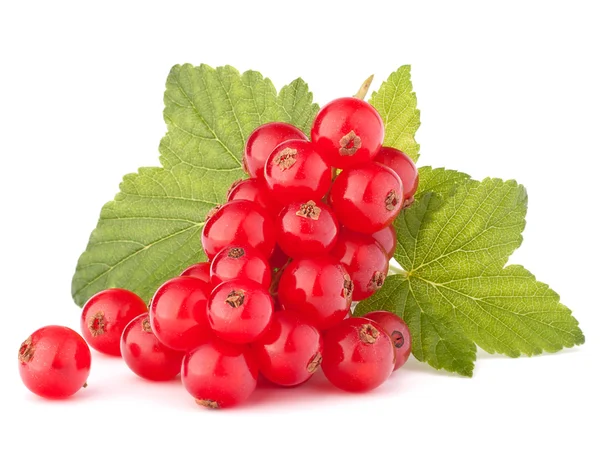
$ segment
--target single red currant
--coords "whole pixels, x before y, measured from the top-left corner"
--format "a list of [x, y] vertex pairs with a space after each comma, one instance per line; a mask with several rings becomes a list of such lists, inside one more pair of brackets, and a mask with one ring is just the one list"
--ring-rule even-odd
[[333, 183], [330, 194], [330, 201], [340, 223], [352, 230], [371, 234], [391, 224], [402, 209], [403, 197], [402, 183], [398, 175], [389, 168], [377, 163], [369, 163], [362, 166], [342, 171], [337, 177]]
[[302, 320], [293, 311], [281, 311], [274, 314], [272, 323], [267, 333], [251, 345], [254, 357], [258, 364], [259, 370], [267, 379], [276, 384], [286, 386], [298, 385], [308, 380], [319, 367], [322, 359], [322, 340], [318, 330]]
[[294, 259], [282, 272], [278, 287], [278, 299], [285, 310], [294, 310], [298, 316], [321, 331], [340, 323], [346, 316], [349, 310], [353, 296], [353, 284], [347, 271], [339, 262], [328, 256], [323, 256], [316, 259]]
[[195, 398], [197, 403], [208, 408], [214, 409], [233, 406], [246, 400], [256, 388], [258, 373], [258, 368], [247, 347], [235, 345], [216, 338], [211, 338], [184, 356], [181, 374], [184, 387]]
[[264, 177], [264, 167], [267, 159], [275, 147], [285, 141], [292, 139], [309, 140], [301, 130], [289, 124], [280, 122], [271, 122], [258, 127], [250, 135], [245, 146], [244, 161], [245, 170], [252, 178], [260, 178]]
[[393, 344], [395, 349], [396, 359], [394, 370], [398, 369], [405, 364], [411, 353], [411, 337], [409, 329], [405, 321], [396, 314], [386, 311], [373, 311], [364, 315], [364, 318], [372, 320], [379, 324], [391, 338]]
[[212, 285], [216, 286], [222, 282], [232, 280], [238, 278], [249, 279], [257, 282], [268, 289], [271, 283], [271, 270], [267, 261], [262, 253], [253, 248], [241, 246], [229, 246], [220, 251], [214, 258], [211, 263], [211, 279]]
[[23, 382], [28, 389], [39, 396], [55, 399], [64, 398], [72, 395], [85, 386], [90, 371], [91, 361], [91, 355], [90, 350], [84, 339], [72, 329], [61, 326], [46, 326], [37, 330], [32, 334], [21, 344], [18, 355], [19, 372]]
[[403, 188], [404, 201], [410, 204], [414, 199], [414, 195], [417, 191], [419, 179], [419, 175], [417, 167], [409, 156], [403, 152], [394, 148], [388, 147], [382, 147], [380, 151], [375, 158], [374, 161], [391, 168], [400, 178], [402, 182]]
[[224, 282], [213, 289], [208, 305], [208, 318], [212, 329], [217, 336], [232, 343], [241, 344], [249, 343], [256, 340], [268, 330], [274, 311], [273, 301], [267, 290], [257, 282], [247, 279], [237, 279]]
[[267, 257], [272, 254], [275, 244], [275, 233], [273, 221], [262, 208], [246, 200], [235, 200], [224, 205], [213, 211], [209, 216], [202, 232], [202, 245], [207, 256], [211, 259], [221, 250], [228, 246], [242, 246], [255, 248]]
[[189, 276], [197, 278], [209, 284], [210, 284], [210, 262], [201, 262], [190, 266], [183, 271], [180, 276]]
[[292, 201], [304, 201], [322, 198], [328, 191], [331, 181], [331, 169], [325, 162], [312, 143], [302, 140], [289, 140], [276, 147], [268, 158], [265, 167], [265, 181], [274, 198], [282, 204], [286, 204]]
[[242, 200], [250, 201], [258, 205], [270, 214], [274, 216], [278, 214], [281, 207], [271, 197], [270, 192], [266, 186], [264, 179], [251, 178], [243, 180], [239, 180], [232, 184], [227, 196], [227, 201]]
[[392, 258], [394, 255], [397, 243], [397, 236], [396, 231], [393, 225], [390, 225], [372, 234], [372, 237], [380, 244], [384, 251], [388, 256], [388, 258]]
[[337, 243], [331, 252], [331, 256], [342, 263], [346, 269], [354, 285], [353, 300], [360, 301], [370, 296], [382, 287], [388, 271], [389, 265], [389, 260], [383, 249], [375, 240], [372, 236], [358, 233], [343, 229], [339, 235]]
[[116, 288], [112, 288], [100, 292], [91, 297], [86, 303], [82, 311], [80, 323], [83, 336], [90, 346], [100, 352], [111, 355], [120, 356], [120, 337], [126, 325], [134, 318], [148, 310], [144, 301], [131, 291]]
[[372, 160], [380, 149], [384, 136], [384, 128], [382, 120], [379, 114], [371, 105], [364, 101], [356, 98], [339, 98], [325, 105], [316, 116], [311, 132], [312, 139], [327, 162], [332, 166], [343, 169], [360, 165]]
[[157, 339], [167, 347], [177, 351], [190, 351], [210, 335], [210, 329], [207, 316], [207, 305], [210, 292], [210, 285], [199, 279], [187, 276], [173, 278], [166, 282], [158, 288], [151, 302], [149, 316], [152, 330]]
[[391, 339], [380, 325], [373, 321], [363, 318], [349, 318], [328, 331], [324, 336], [324, 345], [322, 367], [324, 374], [333, 385], [341, 389], [353, 392], [361, 392], [371, 390], [382, 384], [390, 375], [394, 369], [395, 357], [395, 351]]
[[126, 364], [134, 373], [143, 378], [155, 381], [164, 381], [172, 379], [180, 373], [181, 365], [184, 353], [170, 349], [161, 343], [152, 332], [148, 313], [144, 313], [131, 321], [126, 327], [122, 335], [120, 344], [122, 356]]
[[337, 220], [330, 207], [321, 202], [309, 201], [304, 203], [294, 202], [287, 205], [280, 213], [275, 225], [277, 233], [277, 241], [284, 252], [293, 258], [314, 256], [326, 254], [332, 249], [336, 241], [339, 228]]

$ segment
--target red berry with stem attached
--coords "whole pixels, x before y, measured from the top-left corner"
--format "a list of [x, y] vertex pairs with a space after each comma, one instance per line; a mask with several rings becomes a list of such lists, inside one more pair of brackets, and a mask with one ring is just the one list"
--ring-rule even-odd
[[90, 350], [84, 339], [72, 329], [61, 326], [46, 326], [37, 330], [32, 334], [21, 344], [18, 355], [19, 372], [23, 382], [28, 389], [39, 396], [55, 399], [64, 398], [72, 395], [85, 386], [90, 371], [91, 361], [91, 355]]
[[216, 338], [211, 338], [184, 356], [181, 374], [184, 387], [195, 398], [197, 403], [208, 408], [216, 409], [233, 406], [246, 400], [256, 388], [258, 373], [257, 365], [251, 356], [249, 348], [232, 344]]
[[382, 287], [388, 271], [389, 265], [389, 260], [383, 249], [375, 240], [372, 236], [358, 233], [343, 229], [340, 233], [338, 240], [330, 255], [343, 264], [353, 282], [354, 287], [353, 298], [354, 301], [360, 301], [370, 296]]
[[277, 215], [280, 209], [280, 206], [272, 200], [271, 195], [265, 183], [264, 179], [248, 178], [250, 179], [240, 180], [236, 181], [231, 187], [227, 195], [227, 201], [242, 200], [250, 201], [260, 206], [271, 215]]
[[268, 330], [274, 311], [274, 303], [267, 289], [257, 282], [247, 279], [240, 278], [224, 282], [213, 289], [208, 305], [208, 318], [212, 329], [218, 337], [235, 344], [245, 344], [256, 340]]
[[166, 282], [158, 288], [151, 302], [149, 316], [152, 330], [157, 339], [166, 346], [177, 351], [190, 351], [211, 334], [207, 316], [207, 304], [211, 289], [209, 284], [199, 279], [187, 276], [173, 278]]
[[267, 379], [276, 384], [284, 386], [292, 386], [300, 384], [308, 380], [319, 367], [322, 359], [322, 339], [318, 330], [299, 318], [295, 312], [289, 311], [281, 311], [274, 314], [272, 323], [267, 333], [251, 345], [254, 357], [258, 364], [259, 370]]
[[289, 140], [276, 147], [268, 158], [265, 167], [265, 179], [269, 189], [276, 200], [283, 204], [287, 204], [291, 201], [305, 201], [322, 198], [328, 191], [331, 181], [331, 169], [325, 162], [312, 143], [302, 140]]
[[209, 284], [210, 284], [210, 262], [201, 262], [190, 266], [183, 271], [180, 276], [189, 276], [197, 278]]
[[332, 249], [336, 241], [339, 228], [338, 222], [331, 208], [323, 203], [310, 200], [306, 202], [293, 202], [287, 205], [280, 213], [276, 222], [277, 242], [284, 252], [293, 258], [314, 256], [326, 254]]
[[275, 147], [287, 140], [293, 139], [308, 140], [308, 139], [301, 130], [289, 124], [280, 122], [271, 122], [258, 127], [250, 135], [245, 146], [244, 159], [244, 166], [247, 173], [254, 178], [263, 178], [265, 162]]
[[371, 390], [382, 384], [390, 375], [394, 369], [395, 357], [395, 350], [390, 338], [382, 327], [374, 321], [363, 318], [349, 318], [328, 331], [324, 336], [324, 345], [322, 367], [324, 374], [333, 385], [341, 389], [353, 392], [361, 392]]
[[393, 225], [390, 225], [372, 234], [372, 236], [381, 246], [386, 254], [387, 254], [388, 258], [392, 258], [394, 255], [397, 243], [397, 236], [396, 231]]
[[384, 128], [382, 120], [378, 112], [369, 104], [361, 99], [353, 98], [339, 98], [325, 105], [316, 116], [311, 132], [312, 139], [327, 162], [332, 166], [343, 169], [360, 165], [372, 160], [380, 149], [384, 136]]
[[341, 263], [328, 256], [323, 256], [315, 259], [311, 258], [295, 259], [282, 271], [278, 287], [278, 299], [285, 310], [294, 310], [298, 316], [321, 331], [340, 323], [346, 316], [349, 310], [353, 296], [353, 284], [348, 273]]
[[120, 339], [125, 326], [134, 318], [148, 310], [147, 306], [143, 300], [131, 291], [116, 288], [112, 288], [99, 292], [90, 298], [83, 307], [80, 323], [83, 336], [90, 346], [100, 352], [111, 355], [120, 356]]
[[134, 373], [143, 378], [154, 381], [164, 381], [172, 379], [180, 373], [181, 365], [184, 353], [170, 349], [161, 343], [152, 332], [148, 313], [144, 313], [131, 321], [126, 327], [121, 338], [121, 350], [122, 356], [126, 364]]
[[382, 229], [392, 223], [402, 209], [403, 201], [403, 191], [401, 181], [397, 174], [389, 168], [377, 163], [369, 163], [362, 166], [342, 171], [337, 177], [333, 183], [330, 194], [330, 201], [338, 219], [342, 225], [356, 231], [370, 234]]
[[374, 161], [386, 166], [393, 170], [400, 178], [402, 182], [403, 188], [404, 201], [412, 202], [413, 197], [416, 192], [418, 187], [419, 175], [417, 167], [409, 156], [403, 152], [394, 148], [388, 147], [382, 147], [380, 151], [375, 158]]
[[269, 215], [260, 207], [247, 200], [235, 200], [215, 209], [208, 218], [202, 232], [202, 245], [207, 256], [211, 259], [221, 250], [228, 246], [242, 246], [255, 248], [267, 257], [272, 254], [275, 244], [275, 234], [273, 221]]
[[271, 283], [271, 270], [267, 261], [262, 253], [252, 248], [241, 246], [231, 246], [223, 249], [215, 256], [211, 263], [211, 279], [212, 285], [216, 286], [222, 282], [240, 278], [254, 280], [268, 289]]
[[363, 317], [377, 322], [384, 330], [390, 336], [395, 349], [396, 359], [394, 370], [398, 369], [405, 364], [411, 353], [412, 344], [410, 332], [408, 327], [404, 320], [395, 314], [387, 311], [374, 311], [366, 314]]

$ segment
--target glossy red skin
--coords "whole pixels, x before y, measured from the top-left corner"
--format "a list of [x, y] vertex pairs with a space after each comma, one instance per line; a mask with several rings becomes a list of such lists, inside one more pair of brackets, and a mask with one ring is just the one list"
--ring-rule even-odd
[[97, 293], [86, 302], [83, 308], [80, 321], [82, 335], [90, 346], [98, 351], [109, 355], [120, 356], [120, 337], [125, 327], [131, 320], [139, 315], [148, 311], [148, 307], [142, 299], [134, 293], [124, 289], [112, 288]]
[[272, 216], [276, 216], [281, 208], [280, 204], [273, 200], [269, 191], [263, 179], [250, 178], [248, 179], [236, 181], [231, 187], [227, 197], [227, 201], [242, 200], [248, 200], [260, 206]]
[[290, 258], [287, 254], [286, 255], [277, 243], [275, 247], [273, 253], [269, 259], [269, 264], [273, 270], [282, 268], [289, 262]]
[[[289, 140], [276, 147], [267, 160], [265, 167], [265, 178], [267, 186], [275, 200], [284, 205], [292, 201], [304, 201], [322, 198], [327, 192], [331, 183], [331, 168], [325, 162], [312, 143], [302, 140]], [[288, 148], [297, 151], [294, 163], [288, 168], [277, 165], [277, 160]]]
[[301, 130], [289, 124], [280, 122], [271, 122], [256, 128], [250, 135], [245, 146], [244, 161], [245, 170], [252, 178], [264, 178], [264, 166], [267, 159], [276, 146], [287, 140], [293, 139], [308, 140], [308, 139]]
[[[341, 389], [352, 392], [362, 392], [371, 390], [381, 385], [390, 375], [394, 369], [395, 353], [391, 339], [382, 327], [373, 321], [363, 318], [349, 318], [328, 331], [324, 336], [324, 343], [322, 367], [324, 374], [333, 385]], [[375, 338], [373, 343], [369, 343], [361, 339], [361, 328], [366, 325], [374, 327], [378, 334]]]
[[131, 321], [126, 327], [121, 338], [121, 350], [122, 356], [126, 364], [134, 373], [143, 378], [154, 381], [166, 381], [174, 378], [179, 374], [184, 353], [173, 350], [160, 343], [150, 328], [149, 317], [149, 313], [144, 313]]
[[284, 252], [293, 258], [317, 256], [326, 254], [332, 249], [336, 242], [339, 229], [339, 224], [331, 208], [320, 201], [315, 201], [316, 206], [321, 210], [315, 219], [297, 214], [305, 203], [299, 202], [293, 202], [287, 205], [280, 213], [275, 223], [278, 244]]
[[[402, 184], [398, 175], [389, 168], [377, 163], [369, 163], [362, 166], [342, 171], [336, 178], [331, 188], [330, 201], [337, 217], [341, 224], [355, 231], [371, 234], [391, 224], [401, 211], [403, 204], [403, 195]], [[386, 198], [392, 191], [396, 194], [397, 200], [389, 211], [386, 203]]]
[[[220, 338], [234, 344], [246, 344], [257, 340], [268, 330], [274, 311], [274, 303], [266, 288], [252, 280], [239, 278], [219, 284], [212, 292], [208, 305], [208, 319], [213, 332]], [[242, 304], [236, 307], [228, 303], [229, 295], [233, 292], [243, 292], [244, 298]]]
[[177, 351], [189, 351], [207, 338], [211, 333], [207, 315], [207, 304], [211, 289], [210, 285], [200, 279], [188, 276], [172, 278], [159, 287], [152, 300], [149, 314], [152, 331], [158, 340], [167, 347]]
[[231, 246], [223, 249], [215, 256], [211, 263], [211, 282], [214, 287], [223, 282], [239, 278], [248, 279], [255, 281], [262, 285], [264, 288], [268, 289], [271, 283], [271, 269], [264, 255], [255, 249], [241, 246]]
[[209, 284], [210, 284], [210, 262], [201, 262], [190, 266], [183, 271], [179, 276], [189, 276], [197, 278]]
[[209, 259], [213, 258], [219, 251], [228, 246], [243, 246], [255, 248], [267, 257], [272, 254], [275, 244], [275, 232], [272, 218], [260, 207], [247, 200], [235, 200], [220, 207], [207, 221], [203, 229], [201, 239], [203, 248]]
[[198, 401], [207, 401], [200, 404], [207, 406], [208, 401], [214, 408], [221, 408], [234, 406], [246, 400], [256, 388], [258, 373], [257, 365], [251, 356], [250, 350], [245, 346], [235, 345], [213, 337], [184, 356], [181, 373], [183, 385], [190, 394]]
[[307, 381], [319, 367], [323, 344], [321, 336], [318, 330], [301, 319], [292, 311], [281, 311], [275, 313], [270, 328], [265, 335], [251, 345], [253, 355], [259, 366], [259, 371], [270, 381], [281, 386], [295, 386]]
[[411, 335], [408, 327], [404, 320], [395, 314], [387, 311], [374, 311], [366, 314], [362, 317], [376, 321], [386, 332], [390, 336], [395, 349], [396, 357], [394, 369], [395, 371], [405, 364], [411, 353], [412, 345]]
[[392, 258], [394, 255], [397, 243], [397, 234], [395, 229], [393, 225], [390, 225], [372, 234], [372, 237], [380, 244], [384, 251], [388, 256], [388, 258]]
[[372, 236], [343, 229], [339, 235], [338, 240], [330, 255], [344, 265], [354, 284], [353, 301], [359, 301], [364, 300], [373, 294], [380, 288], [373, 281], [377, 273], [382, 273], [384, 279], [387, 274], [389, 266], [389, 260], [387, 255], [382, 248], [375, 240]]
[[[356, 98], [339, 98], [327, 104], [320, 110], [315, 119], [311, 132], [311, 140], [316, 144], [324, 158], [330, 165], [342, 169], [361, 165], [372, 160], [380, 149], [384, 136], [384, 128], [382, 120], [378, 113], [371, 105], [364, 101]], [[352, 155], [340, 155], [341, 139], [352, 131], [361, 139], [361, 147]]]
[[72, 395], [85, 386], [90, 371], [91, 361], [91, 355], [89, 347], [81, 336], [70, 328], [52, 325], [43, 327], [35, 331], [21, 346], [19, 352], [19, 371], [22, 381], [29, 390], [38, 395], [46, 398], [55, 399], [65, 398]]
[[391, 168], [400, 178], [402, 182], [405, 202], [409, 198], [413, 197], [417, 190], [419, 179], [418, 169], [410, 157], [401, 151], [390, 147], [382, 147], [381, 149], [375, 158], [374, 161]]
[[299, 317], [320, 330], [328, 329], [342, 321], [347, 316], [353, 296], [346, 296], [344, 292], [344, 283], [348, 277], [346, 270], [339, 262], [328, 256], [324, 256], [317, 258], [294, 259], [283, 271], [278, 285], [278, 300], [285, 310], [294, 310]]

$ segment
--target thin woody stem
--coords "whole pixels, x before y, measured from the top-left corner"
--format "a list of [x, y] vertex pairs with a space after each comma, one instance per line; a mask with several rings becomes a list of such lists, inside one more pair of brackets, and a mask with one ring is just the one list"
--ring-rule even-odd
[[372, 82], [375, 75], [371, 75], [365, 80], [361, 86], [358, 91], [354, 96], [354, 97], [359, 99], [364, 100]]

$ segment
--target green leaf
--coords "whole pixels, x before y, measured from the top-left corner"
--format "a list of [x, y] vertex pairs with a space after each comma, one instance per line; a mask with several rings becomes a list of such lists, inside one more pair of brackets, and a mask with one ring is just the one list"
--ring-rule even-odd
[[419, 145], [415, 140], [415, 134], [420, 125], [420, 112], [417, 108], [417, 102], [410, 76], [410, 66], [406, 65], [401, 67], [388, 78], [381, 86], [379, 90], [373, 93], [370, 102], [382, 116], [385, 128], [385, 134], [384, 145], [393, 147], [401, 150], [408, 154], [415, 162], [419, 157]]
[[253, 71], [241, 73], [229, 66], [214, 69], [206, 65], [195, 67], [187, 64], [173, 67], [167, 81], [164, 116], [168, 130], [159, 147], [162, 168], [141, 168], [138, 173], [125, 176], [115, 199], [103, 206], [97, 226], [92, 233], [86, 250], [79, 259], [72, 283], [72, 295], [77, 304], [82, 305], [96, 292], [112, 287], [131, 289], [148, 301], [161, 283], [181, 272], [187, 265], [206, 259], [200, 244], [200, 234], [207, 212], [217, 204], [223, 202], [229, 185], [235, 180], [244, 176], [241, 164], [245, 140], [256, 127], [271, 121], [287, 121], [307, 131], [318, 109], [306, 84], [300, 78], [283, 88], [278, 95], [270, 80]]
[[415, 357], [433, 366], [466, 375], [471, 375], [475, 358], [475, 344], [490, 353], [498, 352], [512, 357], [550, 352], [584, 343], [584, 337], [569, 309], [560, 303], [558, 295], [521, 266], [505, 266], [509, 257], [522, 241], [527, 201], [525, 189], [514, 181], [492, 179], [476, 182], [458, 174], [426, 169], [425, 184], [434, 191], [422, 192], [411, 208], [404, 211], [395, 223], [398, 235], [398, 243], [395, 257], [407, 272], [389, 277], [381, 290], [369, 300], [361, 302], [357, 308], [359, 314], [378, 309], [386, 309], [405, 317], [415, 340], [413, 351]]

